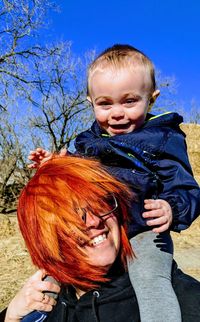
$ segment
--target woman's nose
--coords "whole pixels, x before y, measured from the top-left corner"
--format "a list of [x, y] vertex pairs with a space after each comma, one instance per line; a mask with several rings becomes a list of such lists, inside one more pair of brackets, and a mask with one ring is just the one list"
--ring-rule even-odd
[[101, 218], [95, 215], [90, 212], [87, 212], [86, 217], [86, 225], [88, 228], [95, 227], [95, 228], [99, 226], [101, 222]]

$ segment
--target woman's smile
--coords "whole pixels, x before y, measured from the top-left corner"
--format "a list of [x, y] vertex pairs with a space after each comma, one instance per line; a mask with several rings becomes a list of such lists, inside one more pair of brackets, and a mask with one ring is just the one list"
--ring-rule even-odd
[[87, 229], [90, 240], [88, 243], [83, 246], [84, 251], [86, 254], [90, 263], [91, 264], [96, 266], [103, 267], [107, 270], [111, 267], [115, 260], [119, 252], [120, 246], [120, 232], [117, 218], [114, 214], [110, 214], [110, 215], [107, 219], [103, 219], [90, 213], [87, 214], [86, 225]]
[[103, 233], [91, 239], [91, 241], [89, 243], [90, 246], [96, 246], [100, 244], [106, 240], [107, 238], [107, 234], [105, 233]]

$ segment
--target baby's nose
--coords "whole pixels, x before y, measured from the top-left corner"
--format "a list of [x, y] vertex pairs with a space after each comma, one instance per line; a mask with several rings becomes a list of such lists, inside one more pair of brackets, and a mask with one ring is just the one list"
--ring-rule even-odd
[[124, 110], [123, 106], [119, 105], [121, 104], [116, 104], [116, 105], [112, 107], [111, 113], [111, 117], [117, 119], [123, 117], [124, 117]]

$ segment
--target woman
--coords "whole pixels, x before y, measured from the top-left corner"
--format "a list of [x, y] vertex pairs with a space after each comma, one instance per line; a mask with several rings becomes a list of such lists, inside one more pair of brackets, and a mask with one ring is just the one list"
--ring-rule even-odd
[[[34, 310], [52, 311], [44, 321], [66, 321], [71, 322], [80, 321], [95, 322], [99, 321], [136, 322], [140, 321], [137, 303], [135, 295], [126, 272], [126, 258], [134, 258], [126, 233], [126, 226], [128, 222], [127, 205], [130, 195], [126, 187], [108, 174], [95, 161], [66, 156], [67, 157], [56, 157], [45, 163], [41, 167], [23, 190], [19, 200], [18, 213], [19, 225], [34, 264], [46, 271], [37, 272], [11, 302], [7, 311], [5, 322], [19, 322], [23, 316]], [[194, 322], [194, 313], [196, 322], [200, 321], [199, 305], [200, 301], [200, 286], [198, 282], [180, 273], [175, 266], [173, 274], [175, 290], [181, 305], [183, 322]], [[61, 289], [55, 308], [55, 300], [42, 292], [44, 291], [59, 292], [59, 286], [41, 280], [46, 274], [51, 275], [62, 284]], [[182, 293], [183, 288], [188, 288], [184, 297]], [[183, 282], [179, 283], [182, 278]]]

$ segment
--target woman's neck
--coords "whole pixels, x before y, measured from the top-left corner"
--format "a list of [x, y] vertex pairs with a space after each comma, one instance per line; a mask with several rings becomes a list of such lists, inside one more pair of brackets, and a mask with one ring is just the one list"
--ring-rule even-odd
[[[122, 275], [124, 272], [125, 271], [120, 259], [118, 257], [115, 262], [109, 270], [105, 277], [107, 277], [112, 280], [114, 278]], [[87, 291], [86, 290], [82, 290], [76, 287], [74, 287], [76, 297], [78, 298], [76, 299], [80, 299], [80, 297], [84, 295]]]
[[79, 298], [87, 292], [85, 291], [84, 291], [78, 288], [75, 288], [75, 292], [77, 299], [81, 299]]

